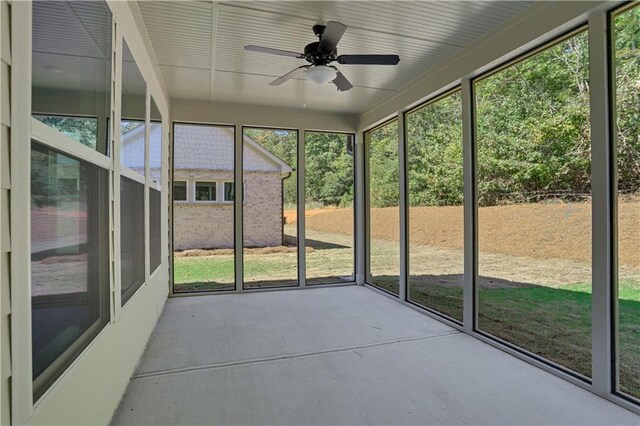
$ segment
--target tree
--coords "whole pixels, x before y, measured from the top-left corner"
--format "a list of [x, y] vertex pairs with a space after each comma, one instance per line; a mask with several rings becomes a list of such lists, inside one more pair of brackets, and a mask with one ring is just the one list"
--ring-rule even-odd
[[637, 193], [640, 189], [640, 8], [634, 8], [617, 16], [615, 20], [615, 34], [616, 110], [618, 178], [619, 191]]
[[297, 141], [296, 132], [287, 130], [278, 130], [249, 128], [251, 129], [245, 129], [245, 134], [254, 140], [262, 146], [291, 167], [293, 171], [289, 177], [284, 180], [284, 199], [286, 203], [296, 203], [297, 197]]
[[399, 174], [398, 151], [398, 125], [397, 121], [393, 121], [369, 133], [368, 151], [369, 171], [369, 200], [371, 207], [383, 207], [398, 206], [399, 202]]
[[315, 202], [324, 205], [347, 207], [352, 205], [354, 198], [354, 179], [353, 156], [347, 152], [348, 135], [340, 134], [308, 132], [305, 136], [305, 197], [307, 203]]
[[43, 123], [56, 129], [62, 133], [70, 137], [91, 148], [96, 149], [98, 123], [96, 118], [73, 117], [36, 115], [36, 118]]
[[481, 205], [492, 205], [505, 201], [527, 200], [526, 194], [556, 193], [585, 194], [590, 191], [590, 146], [588, 60], [588, 41], [586, 33], [581, 33], [502, 70], [481, 80], [475, 85], [476, 93], [477, 151], [479, 197]]
[[411, 206], [426, 205], [461, 205], [463, 201], [462, 129], [462, 106], [460, 92], [456, 92], [444, 98], [429, 104], [407, 115], [407, 150], [408, 168], [409, 202]]

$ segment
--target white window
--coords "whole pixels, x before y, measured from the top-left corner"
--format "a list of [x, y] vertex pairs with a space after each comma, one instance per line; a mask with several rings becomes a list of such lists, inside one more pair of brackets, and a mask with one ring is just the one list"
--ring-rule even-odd
[[194, 200], [197, 202], [215, 202], [217, 199], [216, 190], [217, 186], [216, 182], [195, 182], [195, 195]]
[[[111, 111], [112, 87], [112, 17], [109, 5], [103, 1], [77, 3], [70, 1], [48, 2], [36, 1], [31, 4], [33, 50], [19, 53], [25, 64], [24, 55], [30, 54], [34, 72], [29, 76], [13, 76], [20, 87], [30, 78], [34, 102], [30, 104], [34, 118], [27, 123], [32, 139], [22, 139], [18, 150], [20, 161], [31, 168], [26, 177], [30, 182], [30, 201], [26, 206], [30, 211], [17, 207], [30, 221], [29, 257], [20, 261], [20, 269], [30, 265], [31, 290], [15, 296], [12, 301], [20, 314], [11, 317], [22, 330], [29, 330], [29, 334], [22, 333], [11, 341], [13, 348], [23, 356], [12, 358], [12, 368], [23, 373], [17, 381], [22, 391], [12, 396], [20, 401], [18, 410], [13, 414], [18, 422], [28, 419], [31, 403], [41, 398], [111, 321], [112, 252], [110, 248], [111, 204], [118, 196], [111, 186], [111, 160], [106, 154], [106, 123]], [[24, 392], [30, 388], [23, 379], [31, 379], [32, 396]], [[90, 58], [91, 67], [86, 65], [79, 57]], [[70, 21], [76, 26], [59, 25]], [[76, 30], [90, 27], [93, 32]], [[90, 117], [100, 110], [100, 117]], [[72, 38], [74, 43], [61, 44]], [[3, 35], [5, 24], [3, 3]], [[93, 35], [105, 35], [97, 40]]]
[[224, 201], [227, 202], [233, 202], [235, 199], [235, 187], [234, 182], [224, 182]]
[[185, 181], [174, 181], [173, 188], [173, 197], [174, 201], [187, 201], [187, 182]]
[[[230, 181], [225, 181], [223, 187], [223, 202], [233, 202], [235, 199], [235, 183]], [[246, 200], [246, 182], [244, 182], [243, 191], [243, 202], [247, 201]]]

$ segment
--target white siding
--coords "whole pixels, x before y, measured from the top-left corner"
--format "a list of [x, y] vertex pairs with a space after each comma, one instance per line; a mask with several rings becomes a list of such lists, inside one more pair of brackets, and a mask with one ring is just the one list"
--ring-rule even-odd
[[[121, 150], [121, 156], [123, 159], [123, 165], [135, 170], [140, 169], [144, 169], [144, 126], [139, 127], [123, 135]], [[149, 149], [149, 158], [150, 164], [156, 165], [161, 164], [161, 151]], [[150, 140], [160, 140], [161, 136], [162, 130], [160, 125], [152, 125], [150, 128]]]
[[11, 417], [10, 383], [11, 378], [10, 339], [10, 282], [9, 265], [10, 261], [9, 206], [9, 200], [11, 184], [10, 179], [10, 101], [9, 103], [11, 60], [10, 36], [11, 6], [3, 0], [0, 3], [0, 38], [1, 42], [0, 51], [0, 95], [1, 110], [0, 125], [0, 233], [1, 238], [0, 251], [0, 387], [0, 423], [4, 425], [9, 424]]
[[[234, 137], [232, 128], [197, 125], [176, 125], [175, 130], [175, 147], [174, 161], [176, 170], [187, 169], [210, 170], [234, 170]], [[245, 138], [243, 161], [244, 171], [280, 172], [280, 167], [253, 148], [249, 142], [248, 138]]]

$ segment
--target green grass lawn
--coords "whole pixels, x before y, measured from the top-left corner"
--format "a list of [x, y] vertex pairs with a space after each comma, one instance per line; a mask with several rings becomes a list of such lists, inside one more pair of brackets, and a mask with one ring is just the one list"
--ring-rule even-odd
[[[308, 229], [306, 246], [314, 250], [306, 253], [306, 280], [308, 285], [346, 282], [354, 280], [355, 259], [353, 248], [353, 238], [347, 235], [320, 234]], [[174, 277], [176, 292], [223, 290], [234, 289], [234, 259], [232, 255], [218, 255], [205, 257], [174, 257]], [[244, 254], [244, 284], [246, 288], [255, 288], [289, 286], [297, 286], [297, 253], [277, 253], [273, 254]]]
[[234, 260], [233, 256], [210, 256], [208, 257], [174, 257], [174, 278], [175, 288], [176, 292], [187, 291], [234, 289]]

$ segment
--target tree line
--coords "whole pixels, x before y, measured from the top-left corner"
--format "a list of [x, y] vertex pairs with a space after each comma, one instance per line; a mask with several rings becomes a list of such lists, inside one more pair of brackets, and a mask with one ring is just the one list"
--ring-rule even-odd
[[[589, 199], [591, 187], [591, 154], [588, 34], [584, 31], [479, 80], [474, 84], [478, 195], [480, 205], [487, 206], [505, 203], [542, 201], [552, 199], [571, 201]], [[460, 92], [456, 92], [408, 114], [406, 123], [409, 199], [410, 205], [459, 205], [463, 203], [462, 117]], [[614, 50], [616, 147], [618, 169], [618, 188], [621, 193], [639, 193], [640, 182], [640, 8], [617, 16], [615, 23], [616, 33]], [[370, 200], [373, 207], [398, 206], [397, 122], [392, 122], [370, 133], [369, 159], [370, 163]]]

